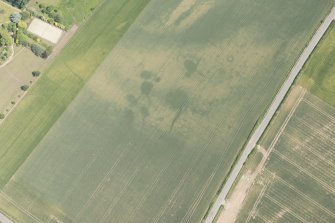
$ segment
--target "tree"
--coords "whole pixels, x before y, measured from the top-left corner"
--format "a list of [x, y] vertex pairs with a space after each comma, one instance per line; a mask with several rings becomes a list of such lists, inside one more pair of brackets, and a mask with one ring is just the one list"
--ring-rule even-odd
[[9, 0], [9, 1], [12, 5], [21, 9], [25, 7], [25, 6], [28, 2], [30, 0]]
[[37, 77], [40, 76], [41, 72], [39, 71], [33, 71], [32, 74], [33, 77]]
[[3, 46], [11, 46], [13, 44], [13, 40], [11, 36], [9, 35], [8, 31], [4, 30], [6, 29], [1, 29], [0, 27], [0, 45]]
[[27, 91], [29, 88], [29, 86], [27, 85], [23, 85], [19, 88], [23, 91]]
[[29, 47], [30, 45], [30, 41], [29, 37], [26, 36], [22, 31], [23, 30], [18, 30], [17, 34], [16, 35], [16, 43], [19, 44], [24, 45], [22, 46]]
[[9, 22], [6, 26], [6, 28], [9, 32], [13, 32], [13, 34], [16, 30], [16, 24], [12, 22], [10, 24]]
[[23, 11], [20, 13], [22, 17], [21, 19], [23, 20], [26, 20], [30, 18], [31, 15], [30, 12], [26, 11]]
[[21, 20], [21, 21], [18, 22], [18, 27], [21, 29], [26, 29], [27, 27], [27, 26], [26, 22], [25, 22]]
[[41, 57], [45, 59], [49, 57], [49, 56], [52, 52], [52, 48], [53, 47], [49, 46], [43, 51], [45, 52], [43, 52]]
[[5, 117], [6, 116], [2, 113], [0, 113], [0, 119], [4, 119]]
[[20, 22], [22, 17], [20, 13], [12, 13], [10, 16], [10, 18], [11, 22], [16, 23], [16, 24]]
[[57, 13], [58, 14], [53, 15], [53, 18], [55, 22], [60, 23], [62, 22], [62, 16], [61, 15]]
[[45, 51], [43, 48], [36, 44], [32, 44], [31, 47], [32, 52], [37, 56], [42, 57], [42, 56]]

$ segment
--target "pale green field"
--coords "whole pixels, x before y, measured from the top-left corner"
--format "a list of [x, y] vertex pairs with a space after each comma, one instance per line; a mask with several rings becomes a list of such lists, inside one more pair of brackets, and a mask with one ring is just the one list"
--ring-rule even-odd
[[[25, 98], [6, 121], [2, 125], [0, 129], [0, 138], [2, 142], [0, 149], [0, 187], [2, 187], [16, 171], [62, 113], [97, 67], [105, 57], [104, 50], [110, 51], [115, 45], [141, 10], [145, 5], [146, 1], [134, 3], [132, 0], [119, 0], [121, 1], [110, 3], [106, 2], [99, 14], [95, 14], [93, 19], [80, 28], [79, 33], [75, 35], [54, 62], [41, 77], [38, 82], [28, 93]], [[110, 12], [118, 12], [113, 18], [105, 19]], [[124, 23], [126, 17], [130, 23], [118, 29], [119, 25]], [[102, 34], [100, 35], [87, 35], [95, 32]], [[122, 10], [119, 9], [123, 6]]]
[[[3, 188], [8, 181], [27, 158], [36, 146], [80, 90], [86, 81], [93, 73], [96, 68], [107, 55], [103, 52], [108, 52], [112, 49], [145, 6], [148, 1], [130, 0], [121, 0], [111, 2], [105, 1], [99, 12], [94, 14], [92, 19], [82, 26], [78, 32], [71, 40], [52, 65], [28, 93], [24, 99], [0, 127], [0, 188]], [[1, 199], [0, 204], [0, 210], [19, 222], [35, 221], [19, 209], [14, 204], [14, 208], [5, 201]], [[44, 205], [47, 210], [39, 213], [40, 214], [45, 213], [48, 217], [55, 213], [59, 218], [63, 219], [57, 211], [60, 208], [49, 205]], [[91, 34], [96, 32], [96, 36]]]
[[9, 17], [12, 13], [17, 12], [19, 12], [19, 10], [5, 3], [0, 0], [0, 24], [2, 24], [10, 22]]
[[[26, 128], [22, 134], [0, 130], [0, 138], [4, 143], [2, 151], [9, 151], [0, 161], [0, 174], [6, 198], [0, 201], [0, 210], [9, 207], [5, 200], [13, 199], [16, 205], [42, 221], [82, 222], [199, 222], [203, 217], [210, 203], [257, 120], [264, 112], [306, 43], [332, 5], [332, 1], [305, 1], [301, 0], [259, 1], [226, 0], [208, 1], [204, 0], [166, 1], [153, 0], [110, 54], [109, 40], [114, 36], [101, 23], [111, 15], [106, 7], [115, 4], [107, 2], [86, 25], [68, 47], [39, 84], [9, 121], [5, 123], [8, 128], [19, 127], [19, 115], [34, 113], [35, 120], [23, 122]], [[131, 24], [123, 16], [115, 24], [106, 27], [116, 32]], [[95, 69], [100, 59], [109, 54], [72, 103], [68, 106], [72, 98]], [[40, 99], [41, 95], [50, 85], [51, 92]], [[18, 216], [10, 206], [5, 212]], [[97, 44], [98, 48], [87, 48], [90, 43]], [[17, 172], [17, 161], [24, 162]], [[61, 63], [69, 59], [65, 66]]]
[[257, 182], [250, 192], [245, 206], [241, 208], [241, 212], [237, 222], [316, 222], [335, 222], [335, 188], [333, 183], [335, 180], [335, 172], [334, 168], [335, 156], [335, 108], [331, 106], [312, 95], [308, 93], [302, 100], [293, 114], [284, 130], [277, 141], [274, 141], [269, 159], [262, 175], [258, 178]]

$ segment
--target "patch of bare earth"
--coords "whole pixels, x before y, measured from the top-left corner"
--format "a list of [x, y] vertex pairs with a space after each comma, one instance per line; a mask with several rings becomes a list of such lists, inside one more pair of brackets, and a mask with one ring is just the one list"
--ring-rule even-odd
[[240, 180], [234, 189], [234, 191], [231, 196], [227, 201], [223, 210], [219, 218], [218, 219], [217, 223], [230, 223], [235, 222], [237, 216], [240, 210], [247, 195], [249, 190], [254, 182], [259, 173], [263, 170], [264, 165], [268, 157], [268, 154], [265, 149], [259, 146], [257, 146], [257, 150], [263, 154], [263, 157], [261, 161], [254, 172], [247, 171], [241, 178]]

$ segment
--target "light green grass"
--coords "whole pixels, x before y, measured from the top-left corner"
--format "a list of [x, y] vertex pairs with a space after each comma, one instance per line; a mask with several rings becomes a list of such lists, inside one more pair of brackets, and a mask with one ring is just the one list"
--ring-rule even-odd
[[326, 35], [303, 69], [298, 83], [300, 84], [309, 90], [314, 94], [321, 98], [330, 104], [335, 106], [335, 24], [333, 23]]
[[0, 11], [0, 23], [1, 24], [2, 24], [10, 22], [9, 18], [11, 14], [15, 12], [19, 12], [19, 10], [2, 1], [0, 1], [0, 10], [1, 12], [3, 10], [2, 14]]
[[[221, 0], [208, 2], [204, 0], [197, 3], [184, 12], [177, 7], [180, 1], [152, 1], [141, 16], [112, 52], [112, 46], [132, 22], [129, 18], [140, 11], [144, 4], [134, 0], [123, 6], [121, 11], [115, 6], [116, 2], [106, 2], [72, 40], [57, 61], [0, 130], [1, 151], [0, 174], [4, 188], [3, 192], [43, 221], [55, 216], [63, 221], [96, 222], [200, 222], [214, 196], [257, 120], [264, 112], [306, 43], [330, 8], [332, 1], [307, 2], [302, 0], [268, 1]], [[93, 72], [96, 72], [76, 98], [76, 94]], [[29, 154], [27, 161], [16, 171]]]

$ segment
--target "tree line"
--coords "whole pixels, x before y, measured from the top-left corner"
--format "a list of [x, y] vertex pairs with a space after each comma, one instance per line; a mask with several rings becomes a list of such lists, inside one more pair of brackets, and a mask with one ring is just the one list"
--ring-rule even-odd
[[28, 0], [7, 0], [7, 2], [8, 2], [12, 5], [16, 7], [21, 9], [25, 7], [25, 5], [30, 1]]

